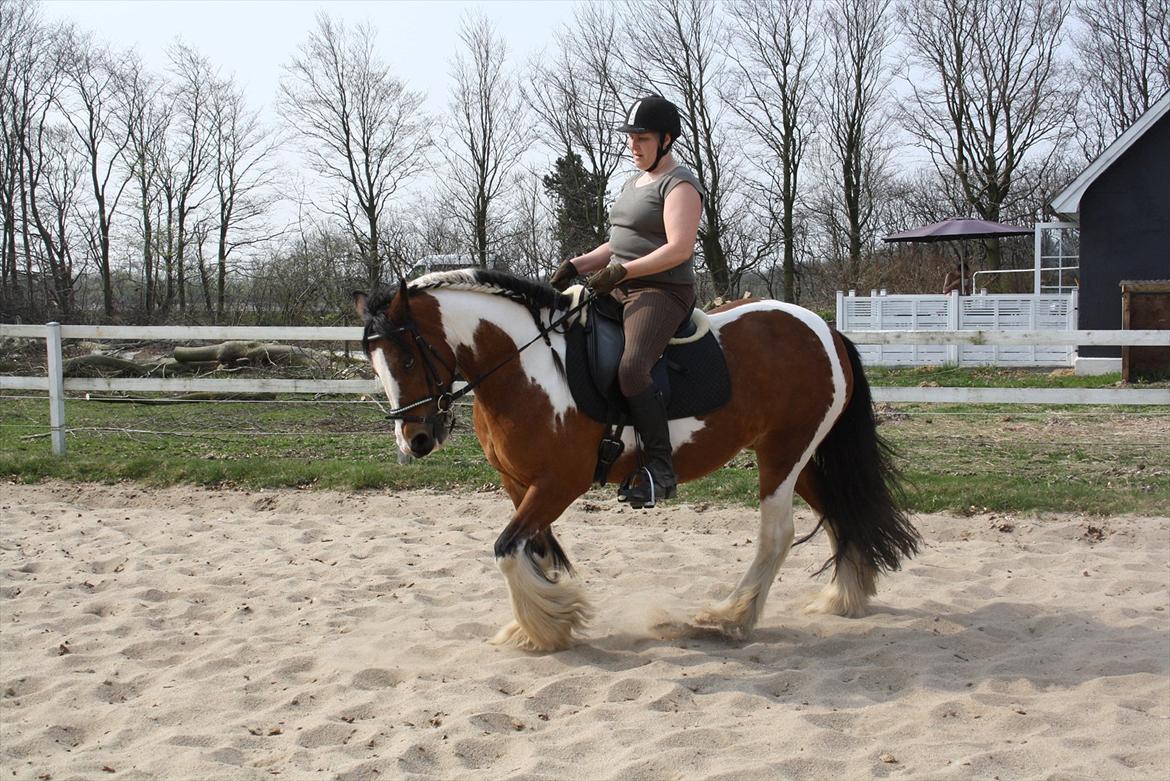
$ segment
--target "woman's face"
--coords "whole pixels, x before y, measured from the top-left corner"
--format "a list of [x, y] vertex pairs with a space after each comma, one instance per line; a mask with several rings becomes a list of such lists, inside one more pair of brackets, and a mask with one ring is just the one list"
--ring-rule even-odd
[[[658, 153], [659, 137], [657, 133], [649, 132], [635, 132], [628, 134], [628, 145], [636, 167], [644, 171], [653, 166]], [[669, 144], [669, 134], [665, 139]]]

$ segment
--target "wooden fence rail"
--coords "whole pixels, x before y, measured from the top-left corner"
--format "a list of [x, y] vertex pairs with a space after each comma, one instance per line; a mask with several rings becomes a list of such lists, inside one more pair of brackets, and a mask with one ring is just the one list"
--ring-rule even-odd
[[[0, 391], [25, 390], [48, 391], [50, 402], [50, 431], [54, 454], [65, 454], [65, 392], [179, 392], [319, 394], [378, 394], [381, 388], [375, 380], [150, 378], [63, 378], [62, 373], [62, 339], [191, 341], [260, 340], [271, 342], [360, 342], [362, 329], [355, 327], [152, 326], [93, 326], [49, 324], [43, 325], [0, 325], [0, 337], [46, 339], [48, 376], [0, 376]], [[986, 404], [1051, 404], [1170, 405], [1170, 388], [1004, 388], [942, 387], [884, 387], [873, 387], [875, 402]], [[1135, 346], [1170, 346], [1170, 330], [1082, 331], [963, 331], [847, 331], [843, 333], [857, 344], [946, 344]]]

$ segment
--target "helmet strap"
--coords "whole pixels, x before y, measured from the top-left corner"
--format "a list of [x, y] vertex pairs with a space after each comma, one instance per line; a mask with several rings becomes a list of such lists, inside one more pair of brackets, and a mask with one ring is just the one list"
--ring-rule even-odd
[[673, 145], [674, 140], [673, 137], [670, 144], [663, 144], [666, 132], [660, 132], [659, 135], [658, 151], [654, 163], [649, 167], [648, 172], [653, 172], [657, 167], [663, 158], [670, 150]]

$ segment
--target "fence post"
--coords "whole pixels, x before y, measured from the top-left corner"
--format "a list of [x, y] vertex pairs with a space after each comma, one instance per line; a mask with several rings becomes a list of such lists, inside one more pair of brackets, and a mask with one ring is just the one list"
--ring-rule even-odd
[[[960, 330], [961, 324], [960, 301], [958, 290], [952, 290], [947, 299], [947, 307], [948, 329], [952, 331], [956, 331]], [[960, 365], [961, 346], [952, 342], [947, 348], [947, 362], [952, 365], [956, 366]]]
[[66, 453], [65, 420], [64, 401], [62, 344], [61, 329], [59, 322], [51, 322], [46, 325], [47, 333], [46, 341], [52, 453], [63, 457]]

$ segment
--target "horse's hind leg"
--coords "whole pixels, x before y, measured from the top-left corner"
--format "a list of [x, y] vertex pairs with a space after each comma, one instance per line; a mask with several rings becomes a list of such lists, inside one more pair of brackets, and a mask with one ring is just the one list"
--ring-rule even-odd
[[752, 563], [733, 591], [727, 598], [696, 615], [694, 620], [698, 625], [715, 627], [733, 636], [742, 637], [750, 633], [760, 618], [771, 586], [780, 567], [790, 551], [794, 536], [793, 507], [794, 477], [786, 474], [779, 478], [775, 470], [769, 468], [764, 454], [758, 450], [761, 473], [761, 486], [770, 485], [775, 487], [761, 501], [759, 539]]
[[833, 577], [813, 601], [804, 608], [805, 613], [820, 613], [851, 617], [860, 617], [866, 615], [870, 598], [876, 594], [876, 574], [855, 550], [847, 550], [842, 555], [839, 551], [838, 537], [831, 522], [823, 516], [822, 504], [816, 492], [810, 466], [803, 471], [797, 483], [797, 491], [822, 518], [822, 523], [830, 545], [834, 570]]

